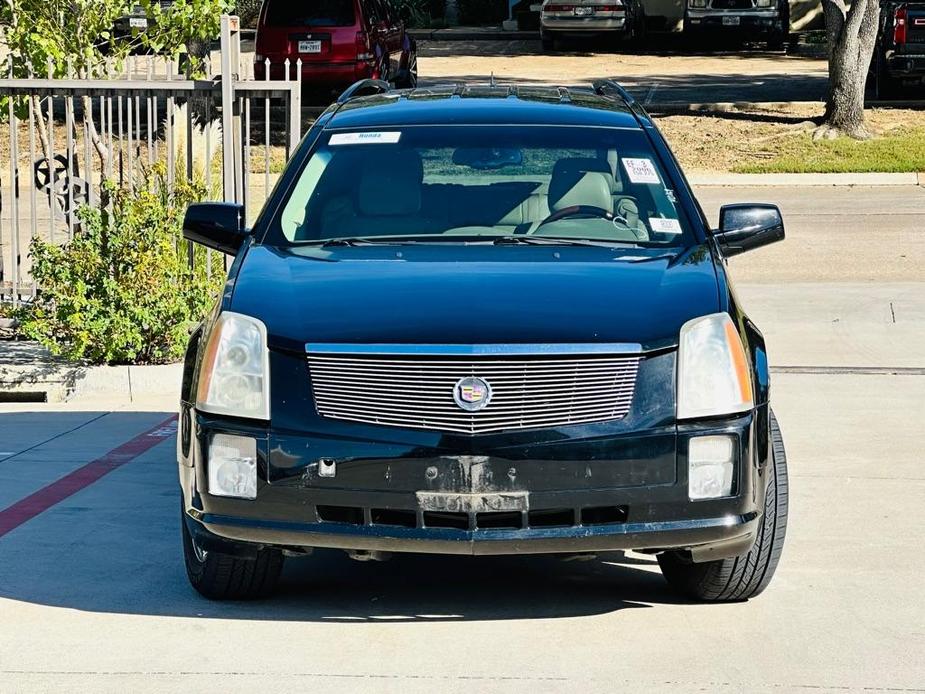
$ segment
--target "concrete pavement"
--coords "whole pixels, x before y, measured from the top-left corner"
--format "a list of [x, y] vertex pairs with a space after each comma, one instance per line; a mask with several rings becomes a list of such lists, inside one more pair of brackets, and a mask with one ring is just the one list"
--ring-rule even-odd
[[[921, 691], [925, 690], [925, 638], [920, 621], [925, 606], [919, 586], [925, 563], [920, 549], [925, 536], [925, 481], [919, 459], [925, 443], [919, 420], [924, 404], [922, 376], [776, 375], [773, 394], [790, 453], [792, 514], [787, 546], [777, 577], [765, 594], [747, 603], [721, 606], [686, 605], [667, 591], [650, 557], [611, 555], [577, 562], [545, 557], [484, 559], [400, 556], [387, 563], [354, 564], [338, 552], [324, 552], [288, 563], [281, 595], [273, 600], [240, 605], [206, 603], [187, 587], [180, 558], [172, 441], [167, 441], [0, 539], [0, 689], [4, 691], [172, 691], [191, 688], [228, 691], [497, 691]], [[80, 414], [88, 421], [74, 431], [74, 415], [44, 411], [0, 417], [0, 441], [33, 449], [0, 462], [4, 489], [23, 495], [40, 483], [32, 478], [52, 464], [59, 475], [114, 443], [131, 437], [170, 414], [171, 402], [152, 402], [151, 413]], [[47, 423], [50, 441], [14, 437], [30, 423]]]

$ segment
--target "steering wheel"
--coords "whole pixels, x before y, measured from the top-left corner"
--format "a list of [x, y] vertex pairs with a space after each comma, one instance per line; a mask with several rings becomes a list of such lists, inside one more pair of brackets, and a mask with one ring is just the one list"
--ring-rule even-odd
[[623, 217], [615, 214], [607, 209], [591, 205], [574, 205], [559, 210], [551, 214], [538, 225], [537, 229], [547, 224], [569, 218], [580, 216], [601, 218], [611, 222], [619, 222], [629, 226], [627, 220]]

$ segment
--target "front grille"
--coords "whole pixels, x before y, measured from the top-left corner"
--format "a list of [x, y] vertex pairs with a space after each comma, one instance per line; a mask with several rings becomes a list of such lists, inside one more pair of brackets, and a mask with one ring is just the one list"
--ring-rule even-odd
[[[547, 428], [571, 424], [601, 422], [620, 419], [629, 413], [641, 357], [603, 354], [580, 355], [500, 356], [496, 354], [465, 356], [382, 355], [309, 353], [308, 361], [317, 412], [323, 417], [396, 427], [476, 434], [514, 429]], [[462, 409], [453, 397], [457, 384], [464, 378], [480, 378], [491, 386], [491, 399], [484, 409], [473, 412]]]
[[[524, 513], [517, 511], [487, 512], [440, 512], [424, 511], [419, 513], [414, 510], [353, 507], [343, 506], [316, 506], [318, 522], [343, 524], [355, 526], [385, 526], [418, 529], [495, 530], [519, 530], [544, 528], [592, 527], [627, 523], [629, 512], [627, 505], [572, 508], [561, 508], [532, 510]], [[368, 512], [369, 522], [365, 521]]]
[[713, 0], [712, 5], [712, 9], [749, 9], [753, 8], [753, 0]]

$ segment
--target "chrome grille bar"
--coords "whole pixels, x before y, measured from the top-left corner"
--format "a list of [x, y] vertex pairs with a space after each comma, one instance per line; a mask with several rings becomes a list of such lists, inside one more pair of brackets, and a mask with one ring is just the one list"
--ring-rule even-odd
[[[503, 346], [439, 346], [428, 354], [424, 345], [413, 350], [406, 345], [389, 354], [386, 346], [324, 346], [317, 352], [309, 351], [307, 356], [316, 408], [319, 416], [362, 423], [468, 434], [477, 434], [516, 429], [548, 428], [572, 424], [612, 421], [624, 417], [631, 408], [641, 356], [629, 353], [633, 345], [593, 346], [586, 355], [576, 351], [574, 346], [566, 346], [557, 354], [549, 344], [533, 350], [521, 345], [505, 355]], [[454, 400], [455, 385], [465, 378], [479, 378], [491, 385], [491, 400], [479, 411], [464, 411]]]

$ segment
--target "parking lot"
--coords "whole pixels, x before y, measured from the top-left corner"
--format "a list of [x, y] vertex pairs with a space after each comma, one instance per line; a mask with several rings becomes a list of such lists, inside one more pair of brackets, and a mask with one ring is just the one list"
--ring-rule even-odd
[[656, 109], [668, 105], [707, 103], [821, 101], [826, 93], [828, 76], [826, 60], [754, 50], [725, 50], [698, 52], [683, 50], [666, 37], [659, 48], [643, 53], [614, 53], [593, 45], [586, 47], [575, 41], [554, 54], [542, 54], [539, 41], [426, 41], [421, 43], [419, 68], [422, 84], [461, 80], [488, 81], [493, 75], [499, 82], [532, 83], [569, 83], [599, 79], [616, 79], [648, 107]]
[[719, 203], [751, 198], [781, 204], [788, 226], [788, 242], [731, 262], [746, 308], [767, 336], [773, 370], [773, 402], [787, 441], [791, 476], [791, 515], [787, 545], [776, 578], [766, 593], [747, 603], [711, 606], [685, 603], [668, 593], [653, 558], [636, 554], [571, 557], [485, 558], [398, 556], [386, 563], [357, 563], [334, 551], [288, 562], [280, 596], [244, 605], [208, 603], [191, 590], [183, 573], [179, 536], [172, 397], [132, 403], [86, 400], [62, 406], [2, 405], [0, 430], [0, 691], [263, 691], [530, 692], [543, 691], [925, 691], [925, 600], [920, 589], [925, 566], [925, 475], [923, 471], [925, 392], [925, 235], [921, 224], [925, 188], [855, 188], [700, 189], [699, 196], [714, 222]]

